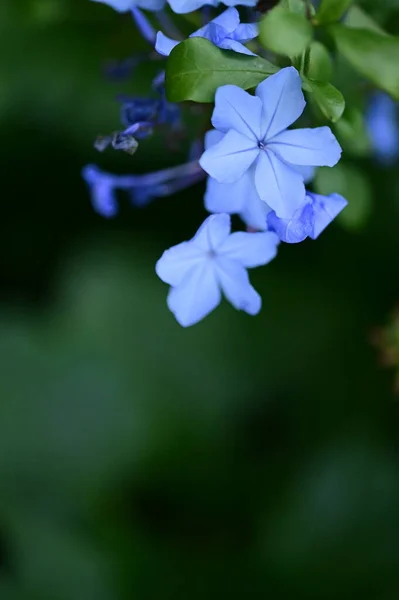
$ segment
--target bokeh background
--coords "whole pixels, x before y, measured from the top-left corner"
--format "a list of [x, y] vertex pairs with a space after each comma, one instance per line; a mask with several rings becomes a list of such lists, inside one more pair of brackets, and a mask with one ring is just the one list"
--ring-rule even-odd
[[[192, 236], [205, 215], [202, 203], [203, 185], [136, 210], [122, 195], [119, 217], [107, 221], [94, 212], [80, 172], [85, 163], [95, 162], [109, 172], [139, 172], [180, 163], [187, 153], [185, 143], [173, 154], [159, 139], [144, 141], [135, 157], [111, 151], [99, 154], [92, 148], [95, 136], [119, 128], [118, 92], [145, 94], [158, 65], [143, 64], [127, 82], [109, 82], [104, 75], [108, 62], [147, 48], [129, 18], [86, 0], [0, 0], [0, 162], [1, 184], [0, 262], [0, 600], [180, 600], [285, 598], [397, 600], [399, 592], [399, 497], [398, 410], [393, 371], [382, 367], [381, 352], [373, 343], [376, 329], [385, 325], [399, 297], [399, 168], [380, 168], [371, 157], [349, 158], [349, 162], [368, 177], [372, 206], [361, 227], [343, 227], [335, 222], [316, 242], [281, 246], [277, 260], [250, 275], [263, 298], [263, 312], [254, 319], [224, 304], [199, 325], [186, 330], [177, 325], [165, 304], [167, 288], [155, 275], [154, 264], [164, 249]], [[399, 4], [389, 1], [389, 29], [399, 31]]]

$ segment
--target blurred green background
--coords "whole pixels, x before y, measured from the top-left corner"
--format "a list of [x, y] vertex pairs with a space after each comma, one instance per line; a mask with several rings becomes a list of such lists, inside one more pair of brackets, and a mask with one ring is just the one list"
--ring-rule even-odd
[[[91, 144], [98, 133], [109, 133], [120, 126], [116, 96], [119, 92], [144, 93], [158, 66], [145, 64], [128, 83], [109, 83], [103, 78], [106, 62], [146, 49], [129, 17], [85, 0], [0, 0], [1, 251], [0, 364], [0, 600], [180, 600], [285, 598], [397, 600], [399, 593], [399, 524], [398, 411], [393, 372], [384, 370], [371, 340], [375, 328], [385, 323], [398, 298], [399, 175], [397, 168], [380, 169], [369, 159], [349, 159], [370, 178], [374, 205], [366, 225], [354, 232], [333, 224], [317, 242], [281, 246], [278, 258], [266, 268], [255, 270], [250, 277], [263, 298], [263, 312], [254, 319], [224, 304], [200, 324], [186, 331], [177, 325], [165, 304], [167, 288], [155, 275], [154, 264], [164, 249], [192, 236], [205, 215], [202, 203], [203, 185], [136, 210], [122, 196], [120, 215], [112, 222], [95, 215], [79, 171], [91, 161], [112, 172], [139, 172], [183, 161], [187, 147], [173, 154], [159, 140], [143, 142], [135, 157], [110, 151], [99, 155]], [[390, 2], [390, 28], [399, 22], [399, 3]]]

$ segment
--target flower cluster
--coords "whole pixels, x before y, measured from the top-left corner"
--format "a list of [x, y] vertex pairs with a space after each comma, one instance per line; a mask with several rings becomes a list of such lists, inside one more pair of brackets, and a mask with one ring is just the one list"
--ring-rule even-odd
[[[279, 242], [298, 243], [308, 238], [315, 239], [348, 204], [341, 195], [322, 196], [306, 189], [317, 167], [333, 167], [340, 160], [341, 148], [329, 127], [291, 128], [301, 116], [306, 106], [300, 75], [294, 67], [285, 67], [263, 80], [252, 94], [235, 85], [221, 85], [216, 92], [214, 109], [211, 120], [213, 128], [205, 134], [204, 145], [194, 144], [187, 164], [144, 175], [113, 176], [92, 165], [84, 168], [83, 175], [90, 189], [95, 210], [108, 217], [114, 216], [117, 211], [116, 190], [122, 189], [128, 192], [134, 204], [144, 205], [154, 198], [168, 195], [207, 177], [204, 205], [212, 215], [207, 218], [193, 238], [166, 250], [156, 265], [156, 273], [170, 288], [167, 304], [179, 323], [185, 327], [197, 323], [218, 306], [223, 295], [236, 309], [255, 316], [261, 308], [261, 298], [249, 282], [247, 269], [267, 265], [276, 255]], [[164, 77], [162, 72], [154, 83], [159, 97], [153, 99], [125, 98], [122, 104], [122, 121], [126, 129], [107, 141], [117, 148], [137, 150], [138, 141], [148, 136], [157, 125], [166, 124], [173, 128], [180, 125], [180, 107], [167, 102], [163, 86]], [[189, 37], [202, 37], [220, 48], [247, 55], [254, 55], [244, 44], [257, 37], [258, 29], [255, 23], [241, 23], [237, 8], [229, 7]], [[164, 0], [97, 0], [110, 5], [120, 12], [131, 10], [139, 29], [160, 55], [167, 57], [179, 41], [159, 30], [157, 34], [139, 8], [160, 12]], [[195, 10], [205, 3], [201, 0], [168, 0], [172, 10], [179, 13]], [[230, 214], [238, 214], [248, 230], [231, 233]], [[244, 0], [241, 4], [253, 6], [256, 2]], [[219, 2], [210, 1], [213, 7]]]

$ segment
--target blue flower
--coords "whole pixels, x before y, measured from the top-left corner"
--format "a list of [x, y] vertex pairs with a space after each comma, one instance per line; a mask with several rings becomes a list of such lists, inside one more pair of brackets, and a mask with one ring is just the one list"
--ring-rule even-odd
[[[204, 200], [205, 208], [212, 213], [221, 213], [238, 214], [245, 224], [254, 229], [259, 230], [263, 230], [267, 229], [266, 215], [273, 210], [263, 201], [262, 201], [255, 187], [254, 172], [255, 168], [253, 164], [238, 181], [230, 184], [226, 184], [220, 183], [211, 177], [208, 177], [206, 190]], [[215, 130], [210, 130], [205, 137], [205, 149], [206, 149], [217, 143], [222, 138], [223, 134]], [[313, 179], [315, 169], [307, 167], [295, 168], [301, 173], [304, 178], [304, 183], [307, 183]]]
[[[195, 11], [203, 6], [218, 6], [221, 2], [218, 0], [168, 0], [169, 3], [172, 9], [175, 13], [189, 13]], [[257, 4], [257, 0], [223, 0], [223, 3], [228, 6], [232, 6], [241, 5], [253, 7]]]
[[287, 127], [297, 120], [304, 110], [305, 102], [301, 88], [301, 80], [297, 71], [292, 67], [288, 67], [271, 76], [259, 85], [256, 90], [256, 95], [252, 96], [237, 86], [231, 85], [222, 86], [216, 91], [215, 105], [212, 120], [215, 129], [224, 134], [219, 142], [206, 150], [200, 160], [200, 164], [206, 172], [220, 183], [235, 183], [253, 166], [253, 179], [260, 198], [268, 204], [280, 218], [291, 218], [294, 212], [303, 205], [305, 197], [305, 188], [302, 174], [295, 167], [326, 166], [334, 166], [341, 157], [341, 148], [329, 127], [287, 130]]
[[167, 300], [168, 306], [180, 324], [185, 327], [196, 324], [219, 305], [223, 293], [226, 298], [236, 309], [244, 311], [251, 315], [257, 314], [261, 308], [261, 298], [250, 283], [246, 269], [266, 264], [276, 256], [279, 239], [273, 232], [248, 233], [244, 232], [230, 233], [231, 227], [229, 214], [219, 214], [208, 217], [204, 222], [193, 239], [173, 247], [165, 252], [156, 264], [156, 272], [160, 279], [171, 286]]
[[366, 116], [366, 124], [375, 154], [379, 161], [387, 165], [394, 163], [399, 156], [399, 133], [398, 112], [397, 105], [391, 97], [382, 92], [378, 92], [371, 97]]
[[[230, 7], [206, 25], [189, 36], [192, 37], [201, 37], [208, 40], [217, 46], [223, 49], [233, 50], [240, 53], [252, 55], [254, 54], [242, 44], [258, 37], [258, 26], [255, 24], [240, 24], [240, 17], [237, 9]], [[166, 36], [161, 32], [157, 33], [155, 49], [164, 56], [168, 56], [174, 47], [181, 43]]]
[[187, 163], [173, 167], [141, 175], [116, 175], [105, 172], [94, 165], [87, 165], [82, 172], [82, 176], [89, 188], [93, 207], [98, 213], [107, 218], [114, 217], [118, 211], [118, 205], [116, 195], [117, 190], [123, 190], [129, 194], [133, 204], [137, 206], [143, 206], [155, 198], [168, 196], [176, 192], [191, 186], [204, 178], [204, 172], [199, 166], [197, 154], [197, 144], [194, 143]]
[[133, 133], [128, 129], [136, 126], [141, 133], [135, 137], [147, 137], [147, 133], [148, 125], [154, 126], [161, 125], [169, 125], [173, 128], [179, 127], [181, 123], [181, 114], [180, 107], [176, 104], [167, 101], [163, 84], [156, 89], [159, 94], [158, 98], [121, 97], [122, 104], [121, 109], [121, 120], [126, 129], [125, 134]]
[[118, 205], [115, 190], [115, 182], [113, 176], [103, 172], [94, 165], [87, 165], [82, 172], [82, 176], [89, 187], [93, 207], [96, 212], [107, 218], [114, 217], [118, 211]]
[[130, 10], [134, 7], [138, 7], [152, 11], [157, 11], [163, 8], [165, 4], [165, 0], [92, 0], [94, 1], [109, 5], [111, 7], [115, 10], [119, 12], [126, 12]]
[[324, 196], [308, 192], [306, 193], [306, 204], [301, 208], [296, 211], [291, 219], [279, 219], [274, 211], [269, 213], [267, 217], [267, 221], [268, 229], [275, 232], [282, 241], [289, 243], [297, 243], [303, 241], [307, 236], [315, 240], [322, 232], [348, 204], [345, 198], [336, 193], [329, 196]]

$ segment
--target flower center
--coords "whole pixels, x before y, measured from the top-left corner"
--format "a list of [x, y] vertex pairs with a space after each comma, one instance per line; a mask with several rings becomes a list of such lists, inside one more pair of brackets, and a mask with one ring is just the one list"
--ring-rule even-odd
[[265, 150], [265, 143], [263, 141], [259, 141], [258, 144], [258, 148], [261, 150]]

